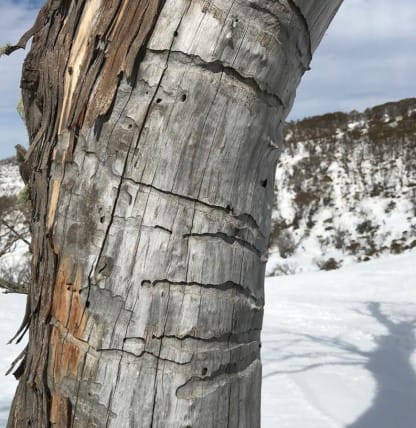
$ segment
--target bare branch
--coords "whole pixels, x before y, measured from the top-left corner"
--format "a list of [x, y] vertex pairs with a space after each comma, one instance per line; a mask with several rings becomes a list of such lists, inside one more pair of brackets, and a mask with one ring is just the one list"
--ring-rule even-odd
[[2, 224], [7, 228], [16, 236], [21, 240], [27, 244], [28, 246], [32, 245], [30, 243], [23, 235], [16, 231], [17, 230], [6, 221], [2, 219], [0, 221], [1, 225]]
[[3, 293], [6, 294], [27, 294], [28, 292], [28, 284], [22, 283], [18, 283], [7, 279], [1, 278], [0, 279], [0, 288], [4, 289]]

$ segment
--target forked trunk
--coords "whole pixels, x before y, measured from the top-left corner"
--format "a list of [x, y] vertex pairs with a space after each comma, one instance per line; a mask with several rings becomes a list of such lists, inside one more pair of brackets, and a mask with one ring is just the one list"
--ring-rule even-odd
[[27, 161], [33, 168], [30, 187], [33, 206], [33, 281], [30, 291], [30, 341], [26, 358], [17, 374], [21, 376], [9, 419], [9, 427], [227, 427], [260, 427], [260, 393], [261, 383], [260, 338], [264, 303], [263, 284], [269, 232], [275, 166], [279, 152], [281, 126], [291, 106], [297, 85], [341, 0], [214, 0], [49, 0], [36, 22], [32, 47], [24, 65], [22, 84], [25, 110], [31, 143]]

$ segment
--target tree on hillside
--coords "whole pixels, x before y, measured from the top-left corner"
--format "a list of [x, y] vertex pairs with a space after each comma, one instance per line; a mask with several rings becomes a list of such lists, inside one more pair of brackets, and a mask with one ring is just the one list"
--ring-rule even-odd
[[9, 420], [8, 427], [258, 427], [260, 423], [260, 333], [264, 306], [263, 283], [272, 204], [274, 171], [279, 152], [281, 126], [292, 105], [296, 88], [324, 32], [342, 0], [227, 1], [155, 0], [48, 0], [32, 28], [7, 54], [20, 47], [32, 36], [32, 47], [24, 63], [21, 87], [30, 145], [26, 160], [32, 171], [29, 184], [32, 207], [32, 280], [29, 293], [29, 346], [17, 370], [20, 379]]

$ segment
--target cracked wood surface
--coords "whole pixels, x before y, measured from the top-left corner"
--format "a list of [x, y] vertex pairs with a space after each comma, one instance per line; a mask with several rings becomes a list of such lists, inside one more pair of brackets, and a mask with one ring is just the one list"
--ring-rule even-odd
[[261, 378], [260, 339], [264, 301], [263, 286], [275, 167], [279, 152], [281, 125], [290, 109], [298, 83], [309, 66], [311, 56], [341, 1], [201, 0], [49, 0], [36, 23], [32, 47], [24, 65], [22, 83], [24, 104], [31, 144], [28, 156], [33, 167], [30, 184], [33, 211], [33, 280], [30, 290], [30, 341], [8, 426], [105, 427], [259, 427]]

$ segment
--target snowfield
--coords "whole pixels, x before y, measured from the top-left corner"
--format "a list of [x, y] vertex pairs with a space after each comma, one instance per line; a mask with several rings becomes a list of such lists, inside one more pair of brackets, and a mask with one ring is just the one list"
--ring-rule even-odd
[[[335, 271], [323, 271], [266, 279], [266, 305], [263, 334], [263, 373], [262, 428], [416, 428], [416, 251], [348, 266]], [[24, 297], [0, 294], [0, 369], [3, 374], [23, 346], [5, 345], [19, 324], [24, 308]], [[2, 376], [0, 391], [0, 427], [5, 427], [8, 410], [15, 386], [14, 378]]]
[[266, 303], [263, 333], [263, 377], [262, 428], [416, 428], [416, 251], [407, 253], [349, 266], [336, 271], [309, 273], [271, 278], [266, 281]]
[[15, 334], [22, 320], [24, 311], [26, 298], [22, 295], [10, 294], [3, 294], [0, 290], [0, 428], [6, 427], [7, 419], [10, 403], [16, 387], [16, 383], [12, 375], [5, 377], [4, 375], [9, 368], [14, 359], [20, 354], [24, 347], [24, 342], [17, 345], [8, 345], [7, 343]]

